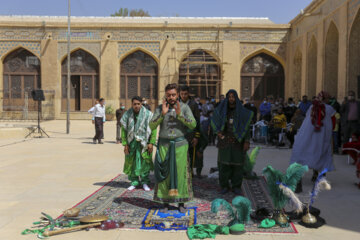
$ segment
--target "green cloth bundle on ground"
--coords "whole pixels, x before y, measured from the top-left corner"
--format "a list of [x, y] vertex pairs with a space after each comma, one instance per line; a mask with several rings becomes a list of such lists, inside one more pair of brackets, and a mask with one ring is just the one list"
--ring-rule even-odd
[[260, 228], [271, 228], [275, 226], [276, 224], [275, 220], [273, 219], [267, 219], [269, 218], [262, 220], [259, 226], [257, 227]]
[[210, 224], [197, 224], [199, 225], [194, 225], [189, 227], [187, 231], [187, 236], [188, 234], [189, 239], [201, 239], [210, 238], [214, 239], [216, 236], [216, 234], [228, 235], [229, 233], [229, 227], [225, 226], [221, 226]]

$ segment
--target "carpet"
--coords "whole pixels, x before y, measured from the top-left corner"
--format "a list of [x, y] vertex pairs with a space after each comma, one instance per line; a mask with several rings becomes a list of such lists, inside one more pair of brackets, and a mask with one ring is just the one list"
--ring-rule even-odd
[[[153, 191], [146, 192], [141, 189], [137, 189], [132, 191], [128, 191], [129, 183], [126, 176], [121, 174], [116, 177], [105, 184], [101, 188], [79, 203], [75, 205], [80, 211], [80, 216], [96, 214], [105, 214], [111, 218], [126, 223], [124, 228], [131, 229], [141, 229], [143, 221], [148, 214], [149, 210], [153, 209], [160, 208], [160, 204], [153, 201]], [[217, 198], [222, 198], [230, 202], [236, 196], [232, 192], [225, 195], [221, 195], [217, 179], [207, 178], [200, 179], [194, 178], [193, 183], [194, 199], [186, 204], [186, 207], [196, 207], [196, 212], [197, 224], [209, 224], [226, 225], [229, 221], [229, 217], [225, 211], [221, 211], [217, 214], [211, 213], [211, 202]], [[268, 192], [266, 183], [263, 177], [255, 180], [244, 180], [242, 188], [243, 195], [251, 201], [253, 210], [263, 207], [264, 208], [273, 209], [272, 202]], [[295, 227], [292, 223], [287, 227], [283, 228], [279, 227], [275, 227], [270, 229], [261, 229], [256, 227], [259, 223], [251, 221], [244, 227], [247, 232], [274, 233], [298, 233]], [[153, 183], [154, 177], [150, 176]], [[151, 188], [155, 187], [150, 184]]]

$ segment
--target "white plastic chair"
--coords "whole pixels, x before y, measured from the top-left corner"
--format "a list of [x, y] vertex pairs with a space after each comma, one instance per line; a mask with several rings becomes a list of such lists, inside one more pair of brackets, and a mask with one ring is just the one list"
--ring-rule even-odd
[[[359, 161], [360, 151], [358, 149], [352, 148], [344, 148], [341, 150], [346, 151], [355, 151], [356, 152], [358, 157], [356, 162]], [[350, 166], [350, 158], [351, 158], [349, 154], [348, 153], [347, 159], [349, 160], [347, 161]]]

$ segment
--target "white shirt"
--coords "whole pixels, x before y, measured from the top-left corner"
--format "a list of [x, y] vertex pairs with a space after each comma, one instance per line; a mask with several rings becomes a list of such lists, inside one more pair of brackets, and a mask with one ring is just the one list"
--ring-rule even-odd
[[93, 119], [95, 119], [95, 117], [99, 117], [103, 118], [104, 123], [105, 121], [105, 105], [103, 106], [100, 105], [102, 104], [97, 104], [92, 108], [94, 109], [90, 109], [89, 111], [90, 112], [90, 110], [94, 110], [92, 111], [91, 112], [93, 116]]

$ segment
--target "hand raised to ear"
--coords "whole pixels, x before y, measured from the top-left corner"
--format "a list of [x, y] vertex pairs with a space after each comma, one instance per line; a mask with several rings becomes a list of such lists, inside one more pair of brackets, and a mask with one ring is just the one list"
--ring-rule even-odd
[[169, 110], [169, 107], [166, 100], [164, 98], [162, 106], [162, 114], [164, 117]]
[[181, 112], [180, 102], [177, 100], [176, 104], [174, 106], [175, 111], [177, 116], [178, 116], [182, 113]]

